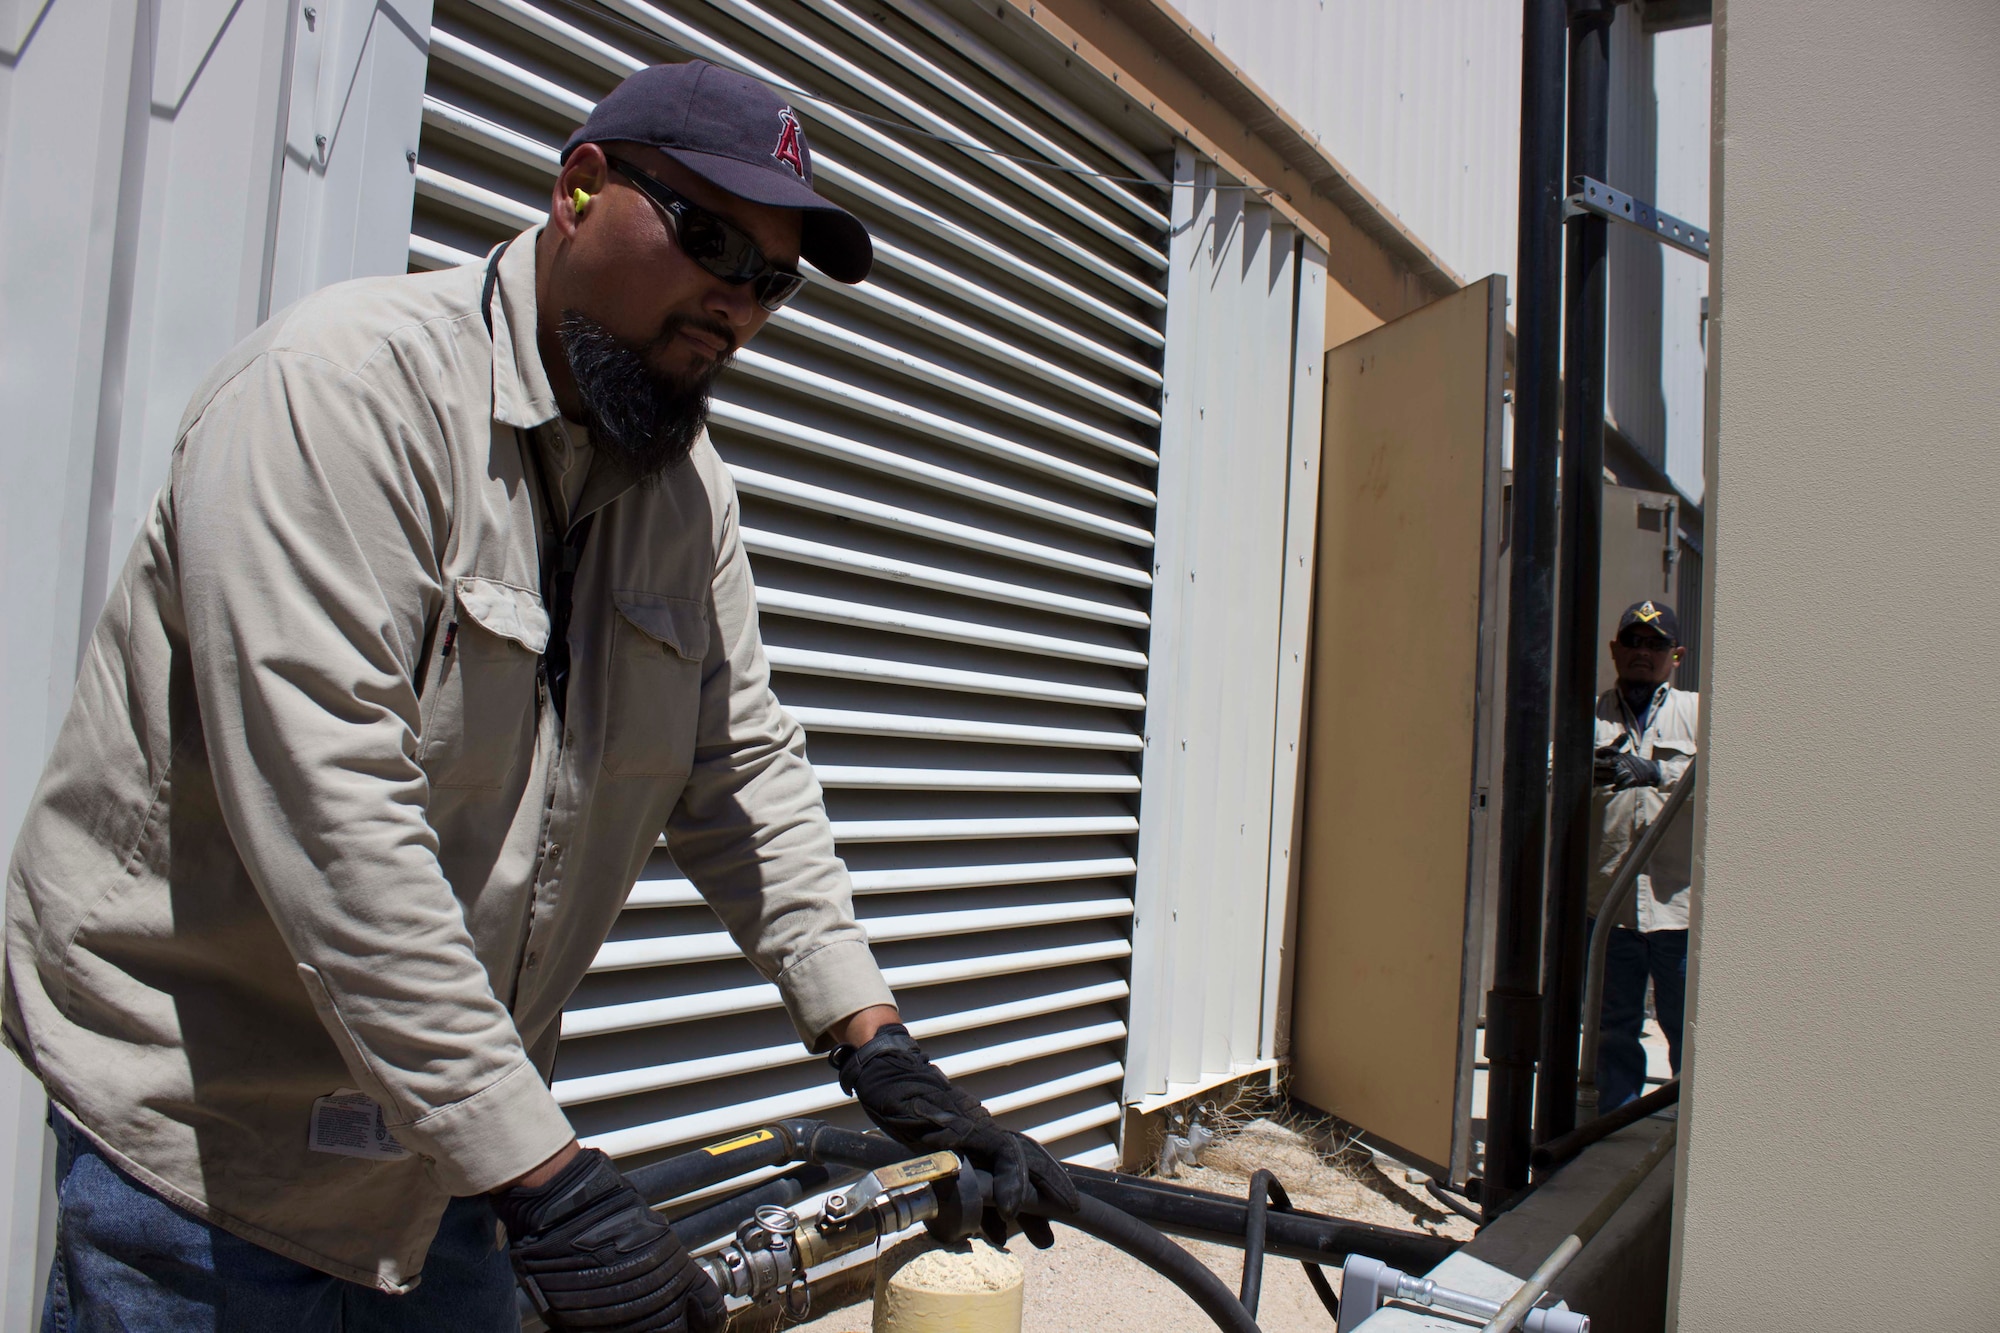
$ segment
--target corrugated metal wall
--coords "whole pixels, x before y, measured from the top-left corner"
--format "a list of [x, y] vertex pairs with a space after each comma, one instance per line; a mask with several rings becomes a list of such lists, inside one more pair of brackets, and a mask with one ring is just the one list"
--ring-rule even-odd
[[[1051, 115], [1030, 95], [904, 20], [829, 0], [792, 4], [443, 0], [436, 9], [410, 253], [413, 267], [460, 261], [542, 214], [558, 146], [603, 91], [639, 65], [695, 54], [837, 102], [798, 100], [822, 186], [865, 218], [877, 239], [877, 274], [857, 289], [819, 281], [773, 321], [717, 389], [712, 432], [738, 484], [776, 690], [805, 726], [862, 918], [913, 1028], [948, 1070], [1009, 1121], [1076, 1157], [1107, 1158], [1119, 1120], [1150, 596], [1168, 192], [1085, 175], [1032, 171], [967, 142], [1119, 176], [1152, 170], [1144, 150]], [[823, 1113], [846, 1100], [663, 850], [567, 1012], [555, 1088], [587, 1143], [636, 1159], [780, 1116]]]
[[1275, 1063], [1297, 771], [1320, 434], [1324, 257], [1263, 200], [1184, 146], [1176, 153], [1162, 458], [1153, 645], [1133, 979], [1135, 1016], [1126, 1092], [1133, 1103], [1188, 1094]]

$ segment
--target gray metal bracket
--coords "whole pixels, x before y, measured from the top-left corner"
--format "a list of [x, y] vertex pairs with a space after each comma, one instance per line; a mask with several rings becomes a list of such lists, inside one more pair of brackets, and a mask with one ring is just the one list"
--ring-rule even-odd
[[[1401, 1301], [1486, 1323], [1501, 1311], [1502, 1303], [1438, 1286], [1434, 1281], [1413, 1277], [1369, 1257], [1350, 1254], [1343, 1268], [1337, 1333], [1353, 1333], [1386, 1301]], [[1530, 1310], [1520, 1326], [1524, 1333], [1590, 1333], [1590, 1318], [1568, 1309], [1566, 1303], [1558, 1302], [1551, 1306], [1538, 1306]]]
[[1614, 189], [1595, 179], [1586, 176], [1574, 178], [1575, 192], [1565, 198], [1564, 219], [1585, 215], [1594, 215], [1630, 225], [1651, 235], [1662, 243], [1706, 261], [1710, 256], [1710, 234], [1685, 221], [1659, 211], [1647, 202]]

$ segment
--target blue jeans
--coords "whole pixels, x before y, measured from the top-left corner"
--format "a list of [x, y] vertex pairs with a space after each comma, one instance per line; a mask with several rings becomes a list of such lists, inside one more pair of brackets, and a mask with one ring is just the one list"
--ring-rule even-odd
[[521, 1326], [507, 1253], [496, 1245], [496, 1217], [485, 1197], [453, 1199], [445, 1213], [416, 1290], [398, 1297], [323, 1273], [215, 1227], [163, 1199], [121, 1172], [58, 1112], [49, 1117], [57, 1142], [58, 1229], [41, 1325], [43, 1333], [274, 1333], [515, 1333]]
[[1600, 1114], [1643, 1095], [1646, 1062], [1641, 1040], [1647, 979], [1653, 981], [1656, 1017], [1668, 1044], [1670, 1069], [1677, 1075], [1680, 1069], [1688, 942], [1688, 930], [1636, 931], [1618, 927], [1612, 931], [1606, 958], [1597, 1076]]

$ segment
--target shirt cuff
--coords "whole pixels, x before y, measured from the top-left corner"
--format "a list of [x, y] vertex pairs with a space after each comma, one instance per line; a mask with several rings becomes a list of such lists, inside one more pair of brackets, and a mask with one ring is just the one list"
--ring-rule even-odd
[[571, 1124], [533, 1065], [526, 1060], [479, 1092], [426, 1115], [406, 1126], [392, 1126], [398, 1140], [427, 1158], [446, 1192], [458, 1198], [485, 1193], [521, 1176], [552, 1157], [576, 1136]]
[[809, 1049], [820, 1052], [831, 1047], [827, 1030], [843, 1019], [875, 1005], [894, 1005], [894, 997], [874, 960], [868, 944], [860, 939], [831, 942], [793, 963], [775, 978], [786, 1008], [800, 1036]]

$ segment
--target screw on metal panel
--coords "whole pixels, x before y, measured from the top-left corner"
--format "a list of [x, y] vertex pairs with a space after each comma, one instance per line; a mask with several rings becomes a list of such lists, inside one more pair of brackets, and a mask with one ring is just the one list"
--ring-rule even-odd
[[315, 142], [319, 157], [323, 162], [325, 158], [329, 141], [327, 136], [323, 134], [315, 136]]
[[406, 162], [412, 174], [416, 169], [418, 158], [418, 151], [413, 148], [406, 151]]
[[309, 30], [314, 30], [317, 16], [317, 11], [314, 7], [308, 6], [303, 9], [303, 15], [308, 26]]

